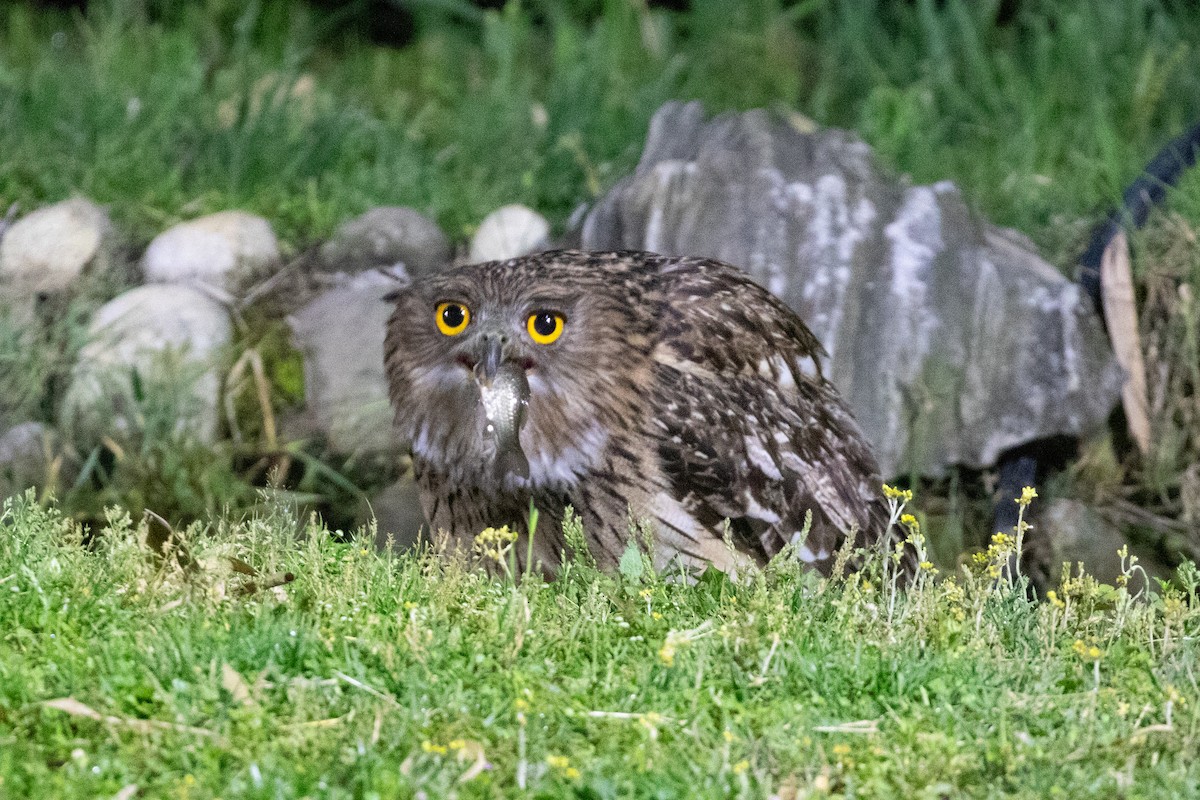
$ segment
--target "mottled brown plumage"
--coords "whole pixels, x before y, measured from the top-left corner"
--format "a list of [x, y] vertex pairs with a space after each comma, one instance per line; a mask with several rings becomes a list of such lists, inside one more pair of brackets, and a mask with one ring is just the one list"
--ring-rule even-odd
[[[399, 430], [411, 443], [424, 510], [432, 528], [467, 542], [485, 526], [525, 525], [531, 499], [540, 513], [534, 552], [551, 571], [561, 562], [563, 509], [574, 507], [598, 562], [613, 567], [628, 544], [631, 519], [652, 522], [660, 565], [677, 556], [692, 566], [710, 562], [727, 569], [738, 560], [721, 538], [728, 518], [738, 554], [760, 563], [792, 541], [811, 509], [814, 523], [799, 556], [825, 572], [849, 531], [858, 530], [860, 543], [878, 541], [888, 522], [875, 460], [848, 410], [820, 369], [821, 345], [793, 312], [736, 268], [710, 259], [666, 257], [650, 253], [553, 251], [508, 261], [470, 265], [419, 281], [401, 291], [387, 333], [385, 360]], [[483, 411], [480, 394], [505, 370], [522, 370], [528, 382], [527, 406], [517, 433], [497, 432]], [[518, 446], [529, 473], [496, 467], [498, 459], [508, 462]], [[552, 330], [555, 317], [562, 317], [561, 333], [550, 344], [537, 344], [534, 333]]]

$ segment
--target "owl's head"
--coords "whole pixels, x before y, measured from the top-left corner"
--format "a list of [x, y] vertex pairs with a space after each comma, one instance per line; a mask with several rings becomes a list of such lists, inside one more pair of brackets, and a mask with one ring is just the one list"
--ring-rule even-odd
[[[618, 276], [551, 252], [521, 259], [470, 265], [414, 282], [396, 296], [396, 308], [389, 322], [385, 354], [390, 392], [401, 434], [410, 441], [415, 455], [452, 477], [496, 490], [529, 484], [548, 487], [568, 487], [597, 463], [613, 425], [629, 424], [641, 402], [635, 387], [644, 386], [653, 327], [644, 303], [630, 302]], [[494, 409], [484, 402], [495, 381], [511, 378], [503, 388], [524, 394], [523, 416], [510, 439], [495, 430]], [[528, 476], [502, 465], [528, 459]], [[513, 447], [519, 448], [522, 459], [510, 459]]]

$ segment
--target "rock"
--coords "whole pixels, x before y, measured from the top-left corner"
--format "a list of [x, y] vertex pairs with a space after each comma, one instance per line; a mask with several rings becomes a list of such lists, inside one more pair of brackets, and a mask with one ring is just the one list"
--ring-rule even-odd
[[52, 433], [39, 422], [26, 422], [11, 427], [0, 436], [0, 500], [16, 495], [31, 487], [43, 488], [51, 477]]
[[232, 339], [232, 326], [226, 308], [198, 289], [182, 285], [154, 284], [129, 290], [98, 309], [89, 323], [86, 342], [81, 349], [64, 399], [63, 418], [71, 427], [75, 442], [93, 442], [114, 431], [128, 431], [138, 426], [138, 391], [166, 413], [177, 416], [176, 431], [208, 444], [215, 440], [218, 427], [222, 370], [218, 359], [224, 355]]
[[366, 518], [375, 520], [377, 526], [376, 545], [383, 550], [390, 540], [394, 550], [407, 550], [418, 541], [422, 527], [427, 524], [420, 504], [418, 488], [411, 477], [406, 477], [381, 490], [372, 497], [366, 510]]
[[[1150, 577], [1169, 577], [1172, 571], [1153, 550], [1130, 543], [1119, 527], [1108, 520], [1099, 511], [1073, 499], [1057, 498], [1050, 501], [1045, 509], [1035, 519], [1036, 538], [1034, 555], [1037, 561], [1043, 563], [1050, 587], [1058, 584], [1064, 562], [1069, 565], [1072, 573], [1076, 572], [1078, 563], [1083, 562], [1086, 572], [1104, 583], [1113, 584], [1121, 573], [1121, 561], [1117, 553], [1123, 546], [1138, 557], [1138, 563]], [[1136, 592], [1144, 585], [1140, 576], [1130, 583], [1130, 591]]]
[[511, 259], [543, 249], [549, 246], [550, 227], [546, 219], [536, 212], [522, 205], [514, 204], [501, 207], [484, 218], [470, 243], [469, 256], [472, 262]]
[[58, 293], [70, 289], [85, 271], [105, 271], [112, 262], [114, 241], [113, 228], [106, 212], [91, 201], [81, 198], [74, 198], [38, 209], [13, 223], [0, 240], [0, 283], [7, 298]]
[[1039, 257], [1030, 243], [975, 216], [950, 182], [916, 187], [886, 178], [876, 166], [869, 147], [844, 131], [805, 133], [763, 111], [723, 115], [706, 122], [700, 104], [669, 103], [656, 114], [636, 173], [620, 181], [588, 214], [579, 235], [582, 246], [593, 249], [635, 249], [715, 257], [740, 266], [799, 313], [830, 352], [823, 369], [847, 399], [877, 453], [885, 476], [911, 472], [935, 476], [951, 465], [988, 466], [1007, 448], [1058, 434], [1077, 435], [1102, 423], [1115, 405], [1122, 379], [1099, 320], [1077, 287]]
[[205, 285], [234, 294], [256, 280], [262, 279], [280, 266], [281, 259], [276, 236], [266, 219], [241, 211], [233, 210], [216, 213], [176, 225], [161, 233], [151, 241], [142, 259], [142, 268], [147, 282], [173, 284], [189, 283]]
[[309, 410], [335, 452], [346, 454], [397, 454], [402, 448], [392, 429], [393, 416], [389, 401], [383, 359], [385, 328], [393, 306], [383, 298], [397, 287], [395, 280], [376, 272], [363, 272], [340, 286], [327, 290], [288, 318], [295, 345], [305, 358], [305, 394]]
[[355, 273], [370, 269], [402, 265], [409, 276], [414, 278], [442, 269], [451, 259], [451, 244], [436, 222], [419, 212], [405, 207], [378, 207], [342, 224], [330, 239], [320, 249], [320, 263], [326, 270]]

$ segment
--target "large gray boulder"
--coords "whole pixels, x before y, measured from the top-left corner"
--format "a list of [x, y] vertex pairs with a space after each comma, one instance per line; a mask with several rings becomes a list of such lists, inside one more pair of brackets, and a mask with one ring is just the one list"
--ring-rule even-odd
[[378, 272], [364, 272], [340, 285], [325, 291], [288, 318], [295, 345], [304, 357], [306, 405], [333, 452], [350, 455], [397, 455], [401, 446], [393, 431], [392, 418], [383, 361], [383, 352], [386, 324], [394, 306], [383, 298], [398, 287], [395, 279]]
[[1122, 378], [1099, 320], [1077, 286], [1059, 274], [1018, 234], [997, 228], [974, 214], [950, 182], [915, 187], [886, 176], [876, 165], [869, 147], [845, 131], [802, 132], [763, 110], [706, 119], [699, 104], [669, 103], [656, 113], [637, 171], [617, 184], [586, 216], [579, 237], [588, 249], [644, 249], [669, 254], [715, 257], [740, 266], [803, 316], [830, 354], [824, 370], [846, 397], [878, 455], [885, 476], [911, 471], [937, 475], [950, 465], [989, 466], [1007, 448], [1056, 434], [1078, 435], [1106, 419], [1117, 399]]

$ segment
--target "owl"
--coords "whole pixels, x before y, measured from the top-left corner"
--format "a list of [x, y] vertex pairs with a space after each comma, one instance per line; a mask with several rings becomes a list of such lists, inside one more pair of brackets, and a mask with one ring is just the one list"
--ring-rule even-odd
[[532, 545], [522, 537], [513, 551], [523, 557], [528, 549], [551, 574], [562, 559], [564, 513], [573, 508], [597, 563], [612, 568], [627, 549], [634, 525], [651, 526], [657, 564], [733, 569], [750, 562], [762, 563], [792, 542], [800, 559], [827, 573], [847, 536], [888, 547], [888, 512], [875, 459], [846, 405], [821, 372], [822, 348], [808, 328], [789, 308], [735, 267], [717, 261], [640, 252], [550, 251], [506, 261], [473, 264], [419, 279], [397, 293], [386, 336], [385, 363], [396, 423], [410, 446], [423, 509], [432, 531], [468, 544], [483, 528], [510, 525], [526, 537], [531, 507], [538, 509]]

